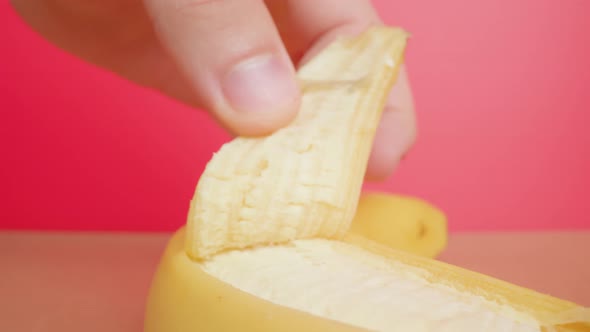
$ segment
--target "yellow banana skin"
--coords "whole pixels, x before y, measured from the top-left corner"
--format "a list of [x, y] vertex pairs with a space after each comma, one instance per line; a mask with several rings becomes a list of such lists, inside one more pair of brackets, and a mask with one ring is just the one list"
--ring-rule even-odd
[[351, 226], [351, 232], [364, 236], [389, 247], [428, 257], [436, 257], [443, 251], [447, 244], [448, 237], [447, 224], [447, 217], [440, 209], [426, 201], [415, 197], [379, 192], [364, 192], [360, 198], [355, 216]]
[[[345, 86], [308, 89], [300, 120], [279, 134], [257, 140], [240, 139], [225, 147], [209, 163], [193, 198], [186, 227], [179, 230], [169, 243], [152, 282], [145, 315], [144, 332], [276, 332], [395, 332], [399, 331], [428, 332], [498, 331], [511, 332], [590, 331], [590, 309], [432, 259], [441, 246], [433, 246], [428, 250], [399, 239], [440, 233], [433, 227], [447, 223], [435, 208], [415, 199], [372, 196], [355, 215], [367, 159], [380, 111], [403, 57], [406, 34], [402, 30], [382, 27], [369, 30], [356, 38], [341, 40], [321, 54], [299, 76], [306, 80], [346, 82]], [[356, 217], [354, 231], [349, 227]]]

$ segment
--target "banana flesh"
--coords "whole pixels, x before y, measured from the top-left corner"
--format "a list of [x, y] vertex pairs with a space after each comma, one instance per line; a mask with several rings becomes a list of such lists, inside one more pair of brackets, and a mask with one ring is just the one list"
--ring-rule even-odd
[[499, 331], [528, 332], [540, 331], [538, 322], [534, 317], [518, 311], [509, 306], [499, 305], [491, 301], [438, 284], [433, 284], [415, 274], [408, 273], [408, 267], [387, 261], [382, 255], [375, 255], [359, 247], [342, 242], [319, 239], [294, 240], [289, 246], [261, 247], [245, 251], [233, 251], [217, 255], [203, 264], [203, 271], [245, 292], [279, 305], [310, 313], [316, 316], [372, 331], [392, 332], [397, 331]]
[[303, 93], [301, 107], [297, 117], [291, 124], [267, 137], [251, 138], [239, 137], [221, 147], [207, 165], [200, 179], [191, 203], [187, 223], [187, 254], [196, 259], [203, 259], [225, 250], [288, 242], [296, 239], [317, 237], [340, 238], [347, 231], [354, 216], [371, 147], [386, 97], [397, 76], [406, 42], [406, 32], [398, 28], [372, 27], [360, 36], [334, 42], [299, 70], [298, 77], [303, 83]]

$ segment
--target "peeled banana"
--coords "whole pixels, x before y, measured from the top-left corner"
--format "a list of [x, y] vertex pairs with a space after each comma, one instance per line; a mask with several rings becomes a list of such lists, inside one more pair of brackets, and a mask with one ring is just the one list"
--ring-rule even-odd
[[336, 41], [300, 70], [299, 76], [305, 87], [301, 112], [293, 124], [265, 138], [238, 138], [226, 145], [212, 158], [198, 184], [190, 208], [186, 227], [178, 231], [171, 240], [161, 261], [151, 287], [146, 310], [145, 332], [216, 331], [305, 332], [482, 331], [590, 331], [590, 309], [431, 259], [392, 248], [387, 228], [364, 226], [360, 218], [352, 227], [369, 151], [386, 94], [395, 80], [402, 59], [407, 35], [399, 28], [373, 27], [358, 36]]
[[424, 200], [415, 197], [378, 192], [366, 192], [361, 194], [357, 209], [351, 225], [350, 231], [356, 234], [362, 235], [384, 245], [426, 257], [436, 257], [447, 245], [447, 220], [445, 215], [441, 210]]

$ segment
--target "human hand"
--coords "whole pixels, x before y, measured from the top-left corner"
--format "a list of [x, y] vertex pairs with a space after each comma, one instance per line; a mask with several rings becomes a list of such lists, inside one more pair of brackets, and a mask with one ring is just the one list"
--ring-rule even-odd
[[[116, 73], [140, 85], [158, 90], [171, 97], [193, 106], [208, 110], [221, 125], [235, 135], [265, 135], [289, 123], [297, 113], [300, 97], [295, 77], [295, 69], [338, 36], [359, 33], [371, 24], [380, 24], [379, 18], [369, 0], [143, 0], [12, 0], [13, 5], [22, 17], [46, 38], [60, 47], [86, 60]], [[399, 78], [390, 95], [376, 136], [367, 171], [367, 180], [377, 180], [387, 177], [414, 142], [416, 129], [413, 101], [406, 71], [402, 68]]]

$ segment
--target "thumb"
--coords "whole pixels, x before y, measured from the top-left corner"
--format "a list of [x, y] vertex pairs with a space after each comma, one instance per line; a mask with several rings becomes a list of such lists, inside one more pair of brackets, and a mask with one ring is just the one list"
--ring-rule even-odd
[[300, 98], [298, 85], [295, 76], [295, 71], [268, 10], [262, 0], [145, 0], [145, 5], [152, 20], [158, 36], [165, 48], [176, 62], [194, 90], [198, 105], [208, 110], [227, 129], [237, 135], [255, 136], [267, 134], [285, 125], [293, 119], [299, 107]]

